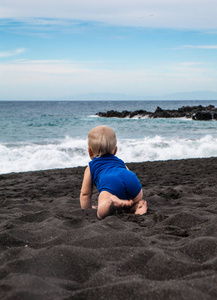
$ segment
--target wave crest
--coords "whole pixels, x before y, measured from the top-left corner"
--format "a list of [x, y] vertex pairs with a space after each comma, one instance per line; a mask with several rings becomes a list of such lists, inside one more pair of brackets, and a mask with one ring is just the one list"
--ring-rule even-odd
[[[87, 150], [87, 141], [83, 139], [75, 139], [67, 137], [63, 140], [55, 143], [31, 144], [24, 143], [8, 144], [0, 144], [0, 155], [1, 159], [0, 166], [0, 174], [15, 172], [20, 172], [62, 168], [67, 168], [87, 165], [89, 161]], [[210, 135], [207, 135], [199, 139], [181, 139], [179, 138], [167, 139], [160, 136], [150, 137], [146, 137], [142, 139], [123, 139], [118, 141], [118, 151], [117, 156], [124, 160], [126, 163], [133, 162], [150, 161], [176, 159], [196, 158], [217, 156], [217, 139]]]

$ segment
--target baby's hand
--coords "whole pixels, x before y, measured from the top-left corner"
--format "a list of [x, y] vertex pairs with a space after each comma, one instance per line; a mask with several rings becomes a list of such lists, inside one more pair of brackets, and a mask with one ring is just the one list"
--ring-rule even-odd
[[99, 207], [95, 206], [92, 206], [92, 209], [97, 209]]

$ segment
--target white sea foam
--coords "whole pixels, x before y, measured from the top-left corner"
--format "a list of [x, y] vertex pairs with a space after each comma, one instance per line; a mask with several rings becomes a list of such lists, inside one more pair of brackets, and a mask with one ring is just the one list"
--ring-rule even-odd
[[52, 143], [40, 145], [36, 144], [26, 144], [24, 143], [11, 146], [4, 145], [0, 145], [0, 155], [1, 159], [0, 164], [0, 172], [1, 174], [13, 172], [22, 172], [29, 171], [50, 169], [83, 166], [87, 164], [89, 160], [87, 153], [87, 142], [84, 140], [78, 140], [67, 138], [65, 140], [57, 144]]
[[[60, 168], [67, 168], [71, 167], [84, 166], [88, 164], [89, 159], [87, 151], [87, 141], [83, 139], [75, 139], [67, 137], [63, 140], [55, 143], [39, 144], [31, 144], [19, 143], [11, 145], [3, 144], [0, 145], [0, 174], [14, 172], [18, 172], [40, 170]], [[199, 139], [186, 139], [174, 138], [169, 140], [160, 136], [156, 136], [152, 138], [148, 137], [141, 139], [124, 139], [118, 141], [118, 151], [117, 156], [121, 158], [126, 162], [136, 162], [161, 160], [176, 159], [195, 158], [217, 156], [217, 138], [210, 135], [207, 135]]]
[[155, 136], [154, 138], [146, 138], [138, 140], [125, 140], [119, 142], [119, 154], [124, 161], [128, 162], [151, 161], [161, 160], [178, 159], [195, 158], [217, 156], [217, 138], [208, 135], [204, 137], [199, 139], [182, 139], [178, 138], [169, 140], [159, 136]]

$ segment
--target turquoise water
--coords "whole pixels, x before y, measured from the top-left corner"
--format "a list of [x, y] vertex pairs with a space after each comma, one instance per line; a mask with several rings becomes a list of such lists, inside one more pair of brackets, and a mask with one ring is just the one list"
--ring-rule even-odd
[[118, 156], [128, 162], [132, 162], [202, 157], [217, 156], [217, 121], [195, 121], [183, 118], [179, 119], [138, 119], [98, 118], [95, 113], [113, 109], [118, 111], [127, 110], [131, 111], [141, 109], [153, 112], [159, 106], [166, 109], [176, 109], [183, 106], [192, 105], [207, 105], [212, 104], [217, 106], [217, 101], [110, 101], [52, 102], [44, 101], [33, 102], [1, 101], [0, 106], [0, 173], [4, 173], [47, 169], [83, 166], [87, 164], [89, 160], [87, 153], [87, 144], [86, 140], [89, 130], [95, 126], [102, 124], [112, 127], [116, 132], [118, 139]]

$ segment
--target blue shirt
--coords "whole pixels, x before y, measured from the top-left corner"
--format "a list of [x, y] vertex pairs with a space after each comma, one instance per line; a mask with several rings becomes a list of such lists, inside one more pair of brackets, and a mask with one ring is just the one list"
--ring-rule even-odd
[[102, 156], [93, 159], [89, 164], [91, 175], [92, 182], [95, 184], [100, 194], [103, 191], [107, 191], [121, 199], [133, 199], [137, 196], [141, 189], [141, 185], [138, 179], [135, 174], [127, 169], [123, 161], [117, 157], [111, 154], [106, 154]]

